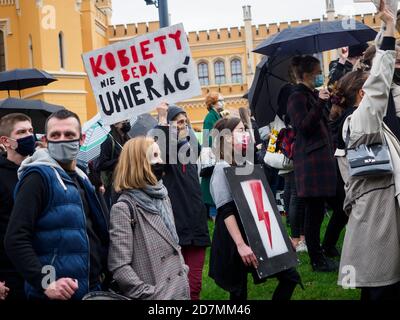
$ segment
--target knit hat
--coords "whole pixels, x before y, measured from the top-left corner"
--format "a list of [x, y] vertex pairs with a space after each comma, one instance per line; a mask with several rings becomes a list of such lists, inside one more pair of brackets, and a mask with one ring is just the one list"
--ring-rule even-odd
[[169, 105], [168, 110], [167, 118], [168, 122], [173, 121], [174, 118], [178, 115], [182, 113], [186, 115], [186, 112], [181, 108], [175, 105]]

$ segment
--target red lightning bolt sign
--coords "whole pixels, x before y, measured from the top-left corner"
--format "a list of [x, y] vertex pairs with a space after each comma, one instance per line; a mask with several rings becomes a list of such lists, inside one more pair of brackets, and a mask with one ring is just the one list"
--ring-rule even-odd
[[249, 181], [249, 183], [255, 203], [259, 221], [264, 221], [269, 239], [272, 250], [272, 240], [271, 227], [269, 213], [268, 211], [264, 211], [262, 188], [261, 181], [255, 180], [251, 181]]

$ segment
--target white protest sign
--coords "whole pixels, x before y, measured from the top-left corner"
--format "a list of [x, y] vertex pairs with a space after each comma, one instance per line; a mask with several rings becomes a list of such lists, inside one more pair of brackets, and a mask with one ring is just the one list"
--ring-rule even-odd
[[[385, 3], [387, 7], [389, 7], [392, 12], [396, 13], [398, 6], [398, 0], [385, 0]], [[373, 3], [376, 7], [378, 9], [378, 11], [382, 4], [382, 0], [353, 0], [354, 3]]]
[[83, 54], [84, 65], [89, 78], [101, 117], [105, 124], [109, 125], [150, 111], [162, 102], [175, 103], [201, 94], [201, 90], [185, 33], [182, 23], [161, 29], [156, 32], [113, 44], [109, 46]]

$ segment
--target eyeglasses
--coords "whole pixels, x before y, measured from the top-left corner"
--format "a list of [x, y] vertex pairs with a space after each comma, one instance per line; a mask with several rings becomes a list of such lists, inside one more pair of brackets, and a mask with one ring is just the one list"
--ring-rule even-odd
[[187, 120], [186, 119], [182, 119], [178, 121], [177, 122], [178, 125], [182, 125], [187, 124]]

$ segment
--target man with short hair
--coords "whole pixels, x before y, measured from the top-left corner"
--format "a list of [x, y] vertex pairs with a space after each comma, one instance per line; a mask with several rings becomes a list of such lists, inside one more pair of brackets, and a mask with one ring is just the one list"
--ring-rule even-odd
[[15, 205], [11, 217], [5, 240], [5, 249], [11, 260], [24, 277], [26, 281], [25, 291], [28, 299], [47, 299], [58, 300], [81, 299], [87, 292], [100, 290], [106, 265], [108, 242], [108, 229], [105, 217], [93, 188], [85, 174], [75, 165], [80, 146], [86, 138], [81, 133], [81, 125], [77, 115], [67, 110], [62, 110], [54, 113], [46, 120], [46, 134], [44, 138], [47, 148], [39, 149], [22, 164], [18, 174], [20, 180], [16, 187]]
[[[14, 203], [13, 194], [16, 185], [18, 181], [17, 172], [23, 160], [33, 153], [35, 149], [35, 139], [33, 135], [33, 129], [30, 117], [20, 113], [14, 113], [3, 116], [0, 120], [0, 144], [5, 148], [5, 153], [0, 155], [0, 287], [4, 286], [3, 297], [7, 296], [7, 300], [25, 300], [24, 285], [24, 281], [21, 275], [17, 271], [12, 263], [6, 254], [3, 243], [5, 235]], [[8, 291], [8, 295], [4, 294]]]

